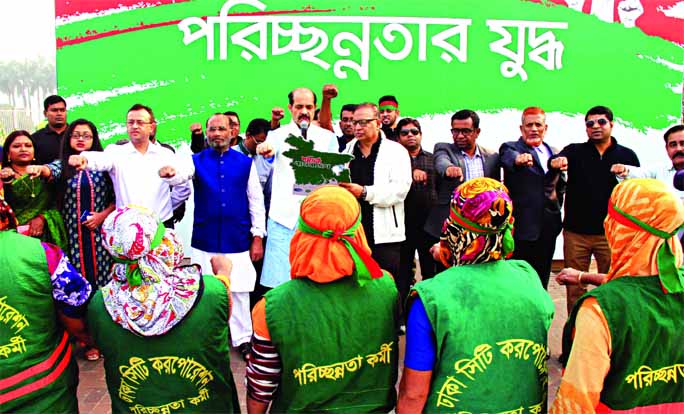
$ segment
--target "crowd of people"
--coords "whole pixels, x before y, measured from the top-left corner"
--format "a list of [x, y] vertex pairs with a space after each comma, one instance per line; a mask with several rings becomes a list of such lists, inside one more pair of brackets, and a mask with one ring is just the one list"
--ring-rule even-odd
[[[192, 156], [178, 153], [157, 139], [157, 125], [152, 108], [135, 103], [126, 114], [127, 139], [103, 148], [96, 125], [82, 118], [68, 123], [66, 101], [55, 94], [43, 102], [48, 125], [34, 133], [13, 131], [2, 147], [0, 228], [0, 342], [0, 412], [77, 412], [78, 371], [72, 348], [79, 346], [90, 361], [102, 357], [114, 413], [240, 412], [237, 391], [230, 366], [231, 346], [246, 360], [247, 412], [269, 412], [540, 413], [548, 411], [547, 335], [555, 310], [547, 290], [557, 237], [562, 231], [565, 268], [556, 277], [567, 288], [568, 319], [563, 336], [563, 377], [551, 413], [636, 412], [684, 412], [684, 257], [680, 240], [684, 217], [683, 193], [673, 189], [674, 173], [684, 169], [684, 125], [674, 125], [663, 134], [671, 167], [640, 167], [637, 155], [612, 137], [613, 111], [601, 105], [586, 111], [586, 141], [557, 149], [543, 142], [548, 128], [543, 108], [529, 106], [521, 114], [520, 137], [493, 151], [478, 144], [480, 117], [468, 108], [451, 116], [452, 142], [437, 142], [432, 153], [423, 149], [420, 120], [400, 115], [397, 97], [387, 94], [376, 102], [342, 104], [336, 137], [330, 103], [339, 95], [335, 85], [325, 85], [319, 110], [316, 92], [298, 87], [287, 96], [291, 122], [281, 125], [286, 110], [273, 107], [269, 119], [253, 119], [242, 136], [237, 112], [218, 113], [190, 126]], [[349, 154], [349, 179], [300, 193], [291, 152], [291, 137], [302, 137], [317, 154]], [[191, 249], [187, 255], [174, 229], [190, 196], [194, 197]], [[400, 336], [405, 334], [405, 358], [397, 393]], [[588, 272], [594, 256], [599, 273]]]

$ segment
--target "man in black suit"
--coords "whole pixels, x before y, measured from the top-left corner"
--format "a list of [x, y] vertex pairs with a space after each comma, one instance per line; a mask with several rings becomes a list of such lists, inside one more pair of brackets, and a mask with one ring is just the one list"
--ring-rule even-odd
[[514, 233], [515, 247], [513, 258], [527, 261], [537, 273], [545, 289], [548, 284], [552, 261], [557, 237], [562, 227], [561, 208], [565, 186], [565, 177], [561, 170], [548, 169], [548, 160], [558, 152], [543, 141], [548, 127], [545, 122], [545, 112], [539, 107], [530, 107], [523, 110], [521, 130], [522, 136], [516, 141], [503, 143], [499, 150], [500, 161], [504, 171], [504, 182], [509, 190], [514, 207], [515, 229]]
[[437, 143], [434, 147], [434, 165], [437, 175], [437, 202], [431, 211], [424, 228], [427, 233], [436, 239], [440, 237], [443, 222], [449, 216], [449, 205], [454, 189], [467, 180], [484, 176], [495, 179], [500, 181], [499, 153], [476, 144], [476, 140], [481, 132], [479, 126], [480, 120], [478, 115], [472, 110], [465, 109], [457, 112], [451, 117], [451, 130], [453, 143]]

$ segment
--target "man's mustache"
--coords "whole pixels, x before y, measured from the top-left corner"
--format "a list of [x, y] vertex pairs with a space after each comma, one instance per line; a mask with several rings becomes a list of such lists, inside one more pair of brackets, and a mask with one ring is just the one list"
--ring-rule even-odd
[[673, 154], [673, 158], [679, 156], [680, 156], [684, 157], [684, 152], [680, 151], [677, 152]]

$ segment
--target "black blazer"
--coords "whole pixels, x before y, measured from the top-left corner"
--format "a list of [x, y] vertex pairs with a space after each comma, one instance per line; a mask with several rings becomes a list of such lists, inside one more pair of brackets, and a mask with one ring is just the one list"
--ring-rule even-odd
[[[513, 202], [514, 230], [515, 239], [533, 241], [539, 239], [543, 226], [552, 226], [554, 231], [560, 232], [561, 226], [561, 210], [566, 182], [565, 173], [550, 169], [545, 174], [536, 151], [530, 147], [521, 138], [516, 141], [506, 142], [499, 149], [500, 160], [504, 173], [504, 183], [509, 190]], [[527, 152], [533, 156], [533, 167], [520, 167], [515, 165], [516, 156]], [[550, 152], [552, 156], [559, 152], [547, 144], [542, 143]]]

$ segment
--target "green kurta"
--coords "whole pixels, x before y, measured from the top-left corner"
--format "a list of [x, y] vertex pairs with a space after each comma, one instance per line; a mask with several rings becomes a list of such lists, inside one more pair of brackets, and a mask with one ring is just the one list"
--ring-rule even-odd
[[610, 369], [605, 379], [600, 402], [614, 410], [626, 410], [637, 407], [646, 407], [659, 404], [684, 402], [684, 293], [667, 294], [663, 293], [658, 276], [643, 277], [619, 277], [585, 294], [576, 304], [564, 330], [563, 341], [563, 356], [568, 356], [571, 351], [573, 334], [578, 310], [586, 297], [595, 297], [607, 321], [611, 336]]
[[546, 412], [547, 398], [547, 335], [554, 313], [553, 301], [542, 286], [535, 271], [525, 261], [509, 260], [453, 267], [428, 280], [418, 283], [414, 288], [424, 305], [436, 338], [436, 359], [429, 396], [424, 409], [425, 413], [467, 412], [476, 413], [490, 412], [494, 413], [518, 410], [522, 407], [522, 412], [539, 413]]
[[396, 327], [398, 298], [395, 284], [388, 274], [361, 287], [349, 276], [324, 285], [307, 279], [293, 279], [268, 292], [266, 296], [266, 319], [273, 343], [278, 350], [282, 363], [282, 379], [270, 411], [276, 413], [318, 413], [322, 412], [353, 413], [390, 412], [396, 403], [395, 387], [399, 346]]
[[0, 252], [6, 252], [0, 256], [0, 412], [27, 413], [78, 413], [76, 390], [78, 382], [78, 368], [71, 354], [72, 348], [68, 341], [68, 335], [58, 323], [52, 292], [52, 286], [45, 252], [39, 240], [20, 235], [12, 231], [0, 231]]
[[104, 361], [107, 385], [111, 399], [113, 413], [169, 412], [174, 413], [239, 413], [240, 409], [230, 365], [228, 341], [229, 297], [225, 285], [213, 276], [203, 276], [203, 292], [191, 311], [185, 316], [184, 320], [162, 336], [148, 337], [138, 336], [123, 328], [112, 320], [104, 305], [101, 290], [94, 296], [88, 310], [88, 322], [97, 346], [105, 356]]

